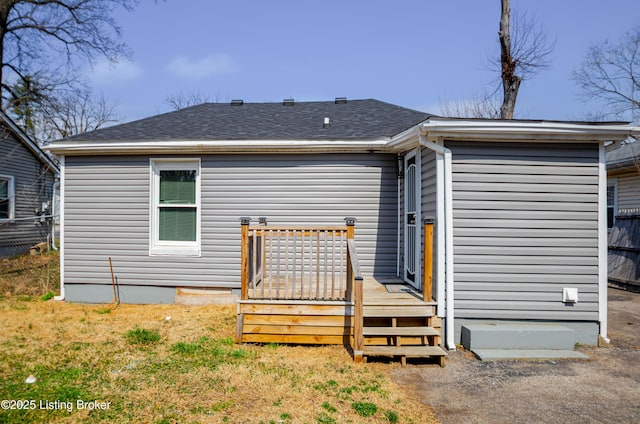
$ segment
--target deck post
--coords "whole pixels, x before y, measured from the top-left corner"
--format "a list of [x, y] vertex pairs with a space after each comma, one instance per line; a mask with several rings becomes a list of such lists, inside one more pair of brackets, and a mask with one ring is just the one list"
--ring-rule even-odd
[[423, 219], [424, 225], [424, 266], [423, 289], [423, 299], [426, 303], [432, 300], [433, 269], [433, 247], [434, 225], [435, 221], [433, 217], [427, 217]]
[[356, 276], [354, 282], [354, 310], [354, 347], [353, 345], [354, 362], [361, 363], [364, 361], [363, 353], [364, 343], [363, 328], [364, 324], [363, 305], [363, 278], [360, 276]]
[[[351, 258], [351, 246], [352, 248], [355, 232], [355, 223], [356, 219], [353, 217], [346, 217], [345, 220], [347, 228], [347, 282], [348, 286], [347, 289], [348, 299], [354, 304], [354, 331], [353, 348], [354, 362], [359, 363], [364, 362], [363, 349], [364, 342], [363, 331], [363, 326], [364, 322], [363, 313], [363, 279], [360, 275], [359, 269], [358, 258]], [[358, 270], [354, 273], [354, 264]]]
[[[347, 300], [354, 302], [354, 296], [353, 289], [354, 291], [353, 280], [354, 276], [353, 276], [351, 259], [349, 249], [347, 249], [347, 268], [346, 281], [347, 285], [346, 290]], [[344, 218], [347, 228], [347, 242], [354, 239], [355, 229], [355, 222], [356, 220], [353, 216]]]
[[249, 227], [251, 219], [250, 217], [240, 217], [241, 225], [241, 300], [248, 300], [249, 267]]

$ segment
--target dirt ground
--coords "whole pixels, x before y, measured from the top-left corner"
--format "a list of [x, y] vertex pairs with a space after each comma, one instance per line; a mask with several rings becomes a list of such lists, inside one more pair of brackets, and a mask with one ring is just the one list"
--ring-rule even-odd
[[640, 294], [609, 288], [609, 335], [612, 343], [609, 348], [579, 347], [580, 351], [591, 357], [590, 361], [516, 361], [480, 362], [467, 352], [452, 352], [444, 369], [423, 365], [411, 365], [393, 370], [393, 380], [410, 388], [418, 399], [435, 409], [436, 415], [444, 423], [640, 423]]

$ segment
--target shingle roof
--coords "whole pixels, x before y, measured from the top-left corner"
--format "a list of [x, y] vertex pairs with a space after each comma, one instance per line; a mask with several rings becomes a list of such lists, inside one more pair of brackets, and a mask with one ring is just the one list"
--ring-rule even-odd
[[[350, 100], [345, 103], [335, 102], [297, 102], [288, 106], [281, 103], [245, 103], [240, 106], [234, 106], [229, 103], [206, 103], [159, 115], [78, 135], [69, 139], [82, 141], [191, 140], [319, 140], [378, 139], [395, 135], [429, 118], [429, 114], [371, 99], [364, 100]], [[325, 118], [329, 118], [329, 127], [323, 125]]]

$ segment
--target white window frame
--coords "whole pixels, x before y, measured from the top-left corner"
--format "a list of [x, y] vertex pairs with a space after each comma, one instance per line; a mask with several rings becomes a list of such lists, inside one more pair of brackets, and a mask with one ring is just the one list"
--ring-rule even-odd
[[8, 214], [8, 218], [0, 218], [0, 222], [9, 222], [15, 219], [15, 177], [8, 175], [0, 175], [0, 180], [8, 180], [8, 197], [9, 203]]
[[[201, 253], [201, 163], [199, 158], [150, 158], [150, 216], [149, 239], [149, 255], [192, 256], [199, 257]], [[194, 206], [196, 209], [196, 241], [173, 241], [159, 240], [159, 216], [160, 206], [159, 202], [160, 192], [160, 170], [196, 170], [196, 197]]]
[[[608, 188], [613, 187], [614, 192], [613, 213], [613, 222], [615, 225], [616, 219], [615, 217], [618, 211], [618, 178], [608, 178], [607, 183], [607, 199], [606, 203], [607, 212], [610, 206], [608, 202]], [[611, 231], [612, 228], [608, 227], [608, 231]]]

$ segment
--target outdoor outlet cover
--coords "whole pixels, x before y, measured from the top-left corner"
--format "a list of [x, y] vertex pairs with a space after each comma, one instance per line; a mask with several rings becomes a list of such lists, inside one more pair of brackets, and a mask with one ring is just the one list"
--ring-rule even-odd
[[563, 288], [563, 303], [577, 303], [578, 301], [578, 289], [576, 288]]

